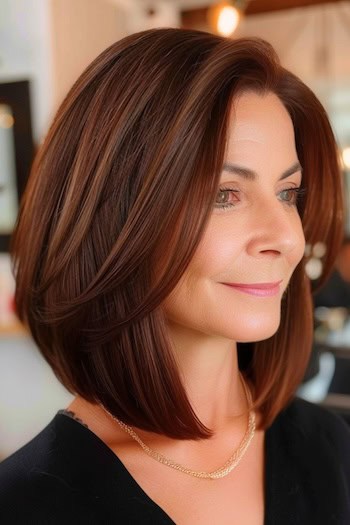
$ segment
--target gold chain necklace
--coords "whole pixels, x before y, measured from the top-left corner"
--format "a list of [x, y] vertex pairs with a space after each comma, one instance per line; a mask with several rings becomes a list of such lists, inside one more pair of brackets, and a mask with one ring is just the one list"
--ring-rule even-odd
[[239, 464], [250, 444], [255, 434], [255, 414], [253, 410], [251, 410], [252, 402], [252, 398], [251, 393], [240, 373], [239, 376], [243, 385], [248, 405], [250, 409], [247, 429], [243, 438], [240, 444], [233, 454], [228, 459], [223, 466], [212, 472], [198, 471], [187, 468], [157, 452], [152, 449], [145, 444], [132, 428], [114, 416], [106, 409], [101, 405], [105, 412], [117, 422], [123, 430], [127, 433], [138, 443], [145, 453], [157, 461], [167, 466], [179, 471], [197, 478], [208, 479], [218, 479], [226, 476]]

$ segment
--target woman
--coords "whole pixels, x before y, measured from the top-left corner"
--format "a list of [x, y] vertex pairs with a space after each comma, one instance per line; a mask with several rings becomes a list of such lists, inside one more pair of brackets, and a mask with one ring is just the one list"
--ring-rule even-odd
[[328, 248], [324, 263], [325, 275], [329, 273], [342, 237], [341, 188], [335, 141], [324, 110], [309, 88], [282, 67], [270, 45], [258, 39], [231, 40], [197, 31], [161, 29], [131, 35], [103, 52], [80, 77], [63, 103], [34, 164], [14, 236], [13, 248], [18, 316], [29, 326], [37, 345], [61, 382], [76, 397], [65, 410], [61, 410], [40, 434], [0, 465], [0, 523], [241, 524], [344, 524], [350, 521], [350, 443], [348, 429], [342, 420], [320, 408], [293, 398], [308, 361], [312, 337], [312, 314], [309, 282], [304, 271], [304, 243], [325, 242]]

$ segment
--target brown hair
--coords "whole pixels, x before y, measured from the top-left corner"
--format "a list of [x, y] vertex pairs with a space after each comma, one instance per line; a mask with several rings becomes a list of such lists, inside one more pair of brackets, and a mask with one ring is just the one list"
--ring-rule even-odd
[[[228, 118], [232, 102], [241, 91], [275, 92], [287, 109], [294, 124], [297, 151], [303, 170], [303, 184], [308, 190], [300, 209], [307, 243], [324, 242], [328, 249], [324, 262], [324, 277], [329, 273], [342, 236], [342, 197], [336, 145], [325, 111], [312, 92], [294, 75], [282, 68], [272, 47], [264, 41], [254, 38], [232, 40], [198, 31], [167, 28], [147, 31], [129, 36], [106, 49], [84, 72], [67, 95], [35, 160], [23, 200], [13, 240], [13, 258], [16, 281], [16, 304], [19, 318], [27, 324], [42, 354], [66, 388], [91, 402], [103, 404], [111, 413], [129, 424], [180, 439], [209, 437], [211, 432], [196, 417], [186, 395], [171, 349], [161, 303], [177, 283], [195, 252], [211, 212], [224, 159]], [[294, 273], [283, 304], [279, 331], [268, 340], [248, 345], [239, 345], [240, 363], [254, 386], [256, 405], [263, 413], [262, 428], [269, 426], [278, 412], [287, 404], [301, 380], [309, 357], [312, 337], [312, 314], [309, 282], [305, 274], [303, 259]]]

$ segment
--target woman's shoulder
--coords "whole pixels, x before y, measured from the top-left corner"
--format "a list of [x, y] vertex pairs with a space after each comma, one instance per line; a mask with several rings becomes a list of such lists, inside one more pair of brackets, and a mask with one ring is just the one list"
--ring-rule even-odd
[[77, 419], [57, 413], [50, 423], [34, 438], [0, 464], [0, 525], [21, 525], [25, 523], [32, 523], [36, 525], [81, 523], [90, 524], [115, 522], [116, 516], [123, 522], [141, 523], [145, 525], [160, 523], [170, 523], [161, 511], [144, 493], [127, 471], [119, 459], [101, 439]]
[[60, 451], [57, 440], [56, 421], [55, 417], [47, 426], [27, 443], [0, 463], [0, 522], [5, 524], [13, 522], [18, 524], [22, 518], [24, 524], [27, 518], [32, 517], [39, 523], [44, 523], [44, 515], [41, 521], [41, 515], [44, 506], [51, 507], [56, 496], [58, 506], [58, 498], [63, 495], [60, 486], [64, 481], [59, 481], [58, 476], [53, 476], [54, 466], [59, 461]]
[[14, 481], [20, 473], [20, 479], [24, 486], [26, 481], [32, 478], [41, 471], [48, 456], [52, 443], [55, 431], [54, 424], [54, 419], [47, 426], [28, 442], [0, 463], [0, 495], [3, 493], [7, 485], [14, 486]]
[[[85, 455], [87, 451], [86, 440], [90, 436], [84, 436], [84, 432], [90, 432], [80, 425], [63, 416], [56, 415], [45, 428], [26, 444], [0, 463], [0, 523], [9, 524], [15, 524], [32, 522], [37, 524], [58, 523], [60, 519], [62, 523], [71, 523], [70, 519], [75, 519], [77, 523], [84, 519], [84, 523], [93, 523], [90, 519], [94, 512], [91, 493], [85, 485], [90, 466], [86, 460], [90, 457]], [[85, 463], [81, 460], [85, 456]]]
[[350, 481], [350, 428], [344, 419], [335, 413], [324, 407], [296, 397], [289, 404], [277, 417], [269, 430], [270, 434], [274, 437], [279, 438], [290, 444], [291, 448], [301, 454], [311, 448], [313, 451], [320, 450], [324, 451], [329, 450], [335, 461], [341, 461], [346, 471]]
[[305, 436], [312, 435], [321, 431], [331, 439], [340, 440], [344, 440], [350, 447], [350, 428], [343, 418], [321, 405], [307, 401], [301, 398], [295, 397], [281, 414], [282, 418], [299, 429]]

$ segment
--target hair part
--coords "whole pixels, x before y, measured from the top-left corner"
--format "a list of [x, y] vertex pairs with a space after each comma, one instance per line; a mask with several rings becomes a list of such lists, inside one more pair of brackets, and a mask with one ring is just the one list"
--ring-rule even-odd
[[[196, 439], [210, 437], [211, 433], [196, 416], [186, 395], [171, 348], [161, 304], [176, 285], [194, 254], [210, 217], [224, 160], [230, 109], [237, 95], [247, 90], [276, 93], [289, 113], [294, 125], [297, 151], [303, 170], [303, 185], [309, 190], [300, 210], [307, 243], [324, 242], [328, 248], [324, 263], [324, 278], [328, 275], [342, 238], [342, 195], [335, 141], [326, 113], [314, 94], [295, 76], [282, 68], [272, 47], [262, 39], [250, 38], [232, 40], [198, 31], [168, 28], [144, 31], [127, 37], [106, 49], [82, 74], [64, 100], [36, 157], [22, 203], [12, 242], [12, 252], [16, 285], [15, 303], [20, 319], [27, 324], [38, 347], [60, 381], [72, 393], [104, 406], [114, 415], [128, 424], [179, 439]], [[304, 259], [293, 274], [282, 308], [281, 324], [276, 334], [266, 341], [239, 346], [240, 365], [254, 386], [255, 405], [262, 413], [261, 427], [266, 428], [292, 397], [303, 376], [310, 353], [312, 337], [312, 316], [310, 286], [304, 270]]]

